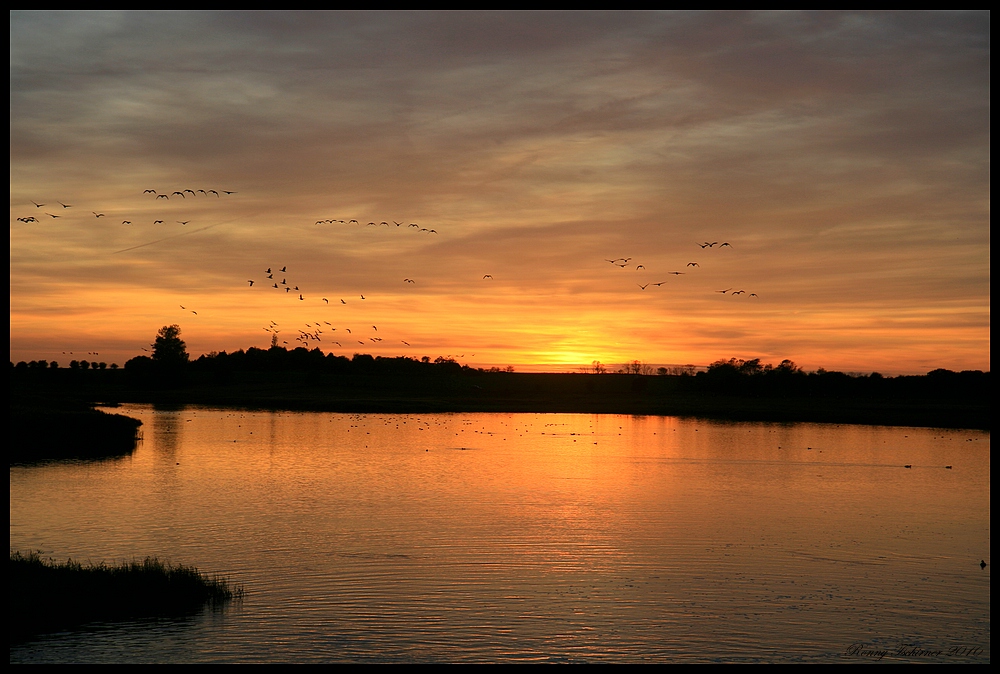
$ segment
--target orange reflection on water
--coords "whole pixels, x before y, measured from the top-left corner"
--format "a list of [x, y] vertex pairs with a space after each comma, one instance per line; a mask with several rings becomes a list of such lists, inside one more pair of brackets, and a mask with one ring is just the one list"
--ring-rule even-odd
[[227, 411], [199, 408], [161, 412], [145, 407], [128, 411], [145, 419], [145, 441], [133, 458], [115, 462], [11, 469], [11, 547], [98, 561], [155, 555], [234, 575], [252, 592], [242, 608], [183, 633], [175, 648], [225, 660], [395, 659], [774, 660], [836, 659], [853, 642], [894, 643], [906, 638], [930, 646], [963, 639], [989, 650], [989, 573], [977, 565], [989, 552], [989, 435], [977, 432], [853, 426], [723, 423], [681, 418], [534, 414], [361, 415]]

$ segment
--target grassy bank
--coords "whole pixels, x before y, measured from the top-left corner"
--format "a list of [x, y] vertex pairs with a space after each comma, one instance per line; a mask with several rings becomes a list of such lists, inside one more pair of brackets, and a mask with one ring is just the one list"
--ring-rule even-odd
[[36, 635], [68, 629], [91, 622], [188, 615], [198, 612], [205, 604], [220, 604], [243, 595], [242, 588], [233, 586], [225, 579], [209, 578], [193, 567], [173, 566], [152, 558], [109, 566], [104, 564], [86, 566], [71, 560], [61, 564], [42, 559], [35, 553], [24, 555], [16, 551], [10, 553], [9, 576], [10, 598], [10, 642], [22, 641]]
[[9, 406], [8, 445], [9, 465], [63, 459], [85, 459], [108, 458], [130, 454], [136, 448], [141, 421], [122, 415], [110, 414], [94, 409], [86, 402], [55, 398], [50, 396], [26, 396], [12, 390]]

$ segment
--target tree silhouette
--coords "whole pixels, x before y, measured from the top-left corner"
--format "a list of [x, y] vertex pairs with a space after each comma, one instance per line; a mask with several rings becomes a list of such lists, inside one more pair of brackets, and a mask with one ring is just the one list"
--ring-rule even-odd
[[181, 365], [187, 363], [189, 359], [185, 342], [180, 339], [180, 327], [175, 324], [168, 326], [163, 326], [158, 332], [156, 339], [152, 345], [154, 361], [167, 365]]

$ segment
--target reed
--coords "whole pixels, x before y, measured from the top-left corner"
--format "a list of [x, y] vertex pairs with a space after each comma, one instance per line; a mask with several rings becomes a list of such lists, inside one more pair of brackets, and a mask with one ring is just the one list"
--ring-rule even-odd
[[10, 641], [17, 642], [38, 634], [62, 630], [93, 622], [190, 615], [196, 613], [205, 605], [219, 606], [244, 594], [243, 588], [232, 584], [225, 578], [206, 576], [193, 567], [169, 564], [153, 558], [110, 565], [105, 563], [85, 565], [71, 559], [62, 564], [43, 559], [37, 554], [12, 551], [10, 555]]

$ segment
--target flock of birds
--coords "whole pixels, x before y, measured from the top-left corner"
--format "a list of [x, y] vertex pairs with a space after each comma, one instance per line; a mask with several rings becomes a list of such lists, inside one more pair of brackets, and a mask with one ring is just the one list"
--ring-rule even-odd
[[[293, 340], [305, 345], [324, 341], [345, 349], [344, 342], [376, 345], [384, 341], [373, 323], [365, 340], [356, 338], [370, 328], [345, 327], [341, 324], [340, 331], [336, 336], [338, 328], [328, 320], [320, 319], [292, 328], [296, 335]], [[247, 288], [264, 289], [303, 303], [316, 302], [328, 307], [332, 304], [331, 298], [307, 293], [296, 280], [291, 280], [287, 265], [272, 265], [265, 268], [262, 277], [246, 278]], [[204, 199], [222, 199], [239, 193], [231, 190], [197, 189], [189, 188], [163, 192], [150, 188], [142, 191], [142, 196], [150, 198], [155, 202], [182, 202]], [[393, 220], [369, 221], [365, 223], [357, 218], [327, 218], [314, 221], [316, 225], [352, 225], [367, 227], [413, 230], [418, 233], [438, 234], [437, 229]], [[652, 287], [660, 288], [669, 282], [666, 277], [672, 276], [678, 280], [685, 275], [697, 272], [701, 267], [700, 262], [690, 261], [681, 269], [659, 272], [664, 280], [652, 280], [634, 283], [642, 292]], [[36, 210], [42, 209], [45, 216], [55, 219], [68, 215], [75, 205], [59, 201], [50, 204], [31, 201]], [[645, 264], [635, 262], [631, 256], [604, 260], [620, 269], [649, 274]], [[696, 244], [704, 251], [734, 247], [729, 241], [703, 241]], [[731, 287], [714, 291], [719, 294], [757, 298], [757, 293]], [[273, 320], [262, 329], [272, 335], [272, 345], [279, 343], [279, 336], [283, 329]], [[20, 223], [39, 223], [39, 216], [27, 215], [16, 218]], [[348, 305], [348, 300], [338, 296], [332, 302], [334, 306]], [[104, 211], [90, 211], [95, 219], [108, 217]], [[166, 224], [167, 216], [151, 221], [155, 225]], [[198, 311], [179, 304], [181, 309], [197, 316]], [[138, 218], [122, 219], [122, 225], [132, 225]], [[402, 284], [416, 284], [416, 279], [404, 277]], [[482, 281], [494, 281], [493, 274], [483, 274]], [[177, 224], [186, 227], [192, 220], [176, 220]], [[412, 348], [410, 341], [399, 339], [400, 344]], [[367, 300], [365, 294], [359, 294], [358, 301]], [[289, 345], [288, 340], [280, 340], [281, 345]], [[52, 208], [57, 203], [60, 209]]]
[[[190, 193], [193, 198], [199, 198], [199, 193], [207, 197], [212, 194], [221, 199], [223, 195], [229, 196], [238, 193], [230, 190], [200, 189], [196, 190], [190, 189], [178, 190], [171, 192], [158, 192], [153, 189], [145, 189], [142, 195], [152, 195], [154, 202], [165, 198], [168, 202], [171, 197], [187, 199], [186, 193]], [[50, 204], [31, 201], [37, 210], [48, 207], [53, 210], [58, 210], [52, 207], [57, 203], [64, 211], [60, 214], [43, 211], [44, 216], [54, 219], [62, 218], [68, 215], [67, 211], [75, 206], [59, 201]], [[16, 217], [17, 222], [30, 223], [40, 223], [39, 218], [33, 215]], [[121, 224], [130, 226], [139, 221], [132, 215], [132, 219], [124, 219]], [[90, 211], [96, 219], [107, 217], [106, 212], [96, 211]], [[151, 224], [155, 225], [166, 224], [166, 219], [154, 219]], [[188, 225], [192, 220], [181, 221], [177, 219], [176, 223], [184, 226]]]
[[[270, 283], [267, 287], [272, 290], [284, 291], [285, 295], [297, 294], [298, 301], [306, 301], [300, 287], [296, 284], [288, 282], [287, 278], [288, 268], [286, 264], [279, 268], [268, 266], [264, 273]], [[305, 324], [306, 329], [297, 328], [298, 335], [293, 339], [305, 345], [312, 341], [322, 342], [322, 333], [337, 331], [336, 327], [328, 321], [324, 320]], [[278, 344], [278, 336], [281, 331], [278, 323], [272, 320], [263, 330], [273, 334], [272, 344]], [[382, 337], [369, 337], [370, 342], [377, 343], [383, 341]], [[247, 283], [251, 289], [256, 284], [260, 286], [255, 280], [248, 279]], [[330, 299], [322, 296], [321, 300], [326, 306], [330, 305]], [[348, 305], [347, 300], [338, 297], [340, 305]], [[331, 343], [344, 348], [341, 342], [330, 339]], [[344, 327], [346, 334], [353, 335], [353, 329]], [[277, 281], [275, 274], [281, 275], [281, 280]], [[288, 340], [282, 340], [281, 344], [288, 345]], [[357, 340], [359, 344], [366, 345], [365, 341]], [[365, 296], [361, 293], [360, 300], [366, 300]], [[374, 332], [378, 331], [376, 326], [372, 325]]]
[[[692, 273], [701, 266], [699, 262], [691, 261], [686, 264], [683, 271], [672, 271], [660, 272], [665, 276], [672, 276], [677, 277]], [[633, 257], [620, 257], [613, 259], [604, 259], [609, 263], [622, 269], [629, 269], [632, 265]], [[736, 290], [731, 287], [726, 289], [714, 291], [717, 293], [735, 296], [745, 295], [749, 298], [759, 298], [758, 293], [747, 293], [745, 289]], [[696, 244], [703, 250], [714, 248], [717, 244], [720, 248], [734, 248], [730, 242], [705, 242]], [[666, 284], [667, 280], [653, 282], [635, 283], [643, 291], [650, 287], [661, 287]], [[634, 265], [634, 272], [647, 271], [646, 266], [640, 263]]]
[[[340, 219], [332, 219], [316, 220], [315, 225], [332, 224], [355, 224], [361, 226], [360, 221], [352, 218], [348, 220]], [[415, 223], [409, 223], [406, 227], [407, 229], [414, 228], [419, 232], [434, 234], [438, 233], [436, 229], [422, 227]], [[363, 226], [370, 227], [378, 227], [385, 226], [391, 229], [392, 225], [387, 221], [382, 221], [378, 223], [370, 221]], [[392, 223], [398, 228], [403, 227], [403, 223], [394, 221]]]

